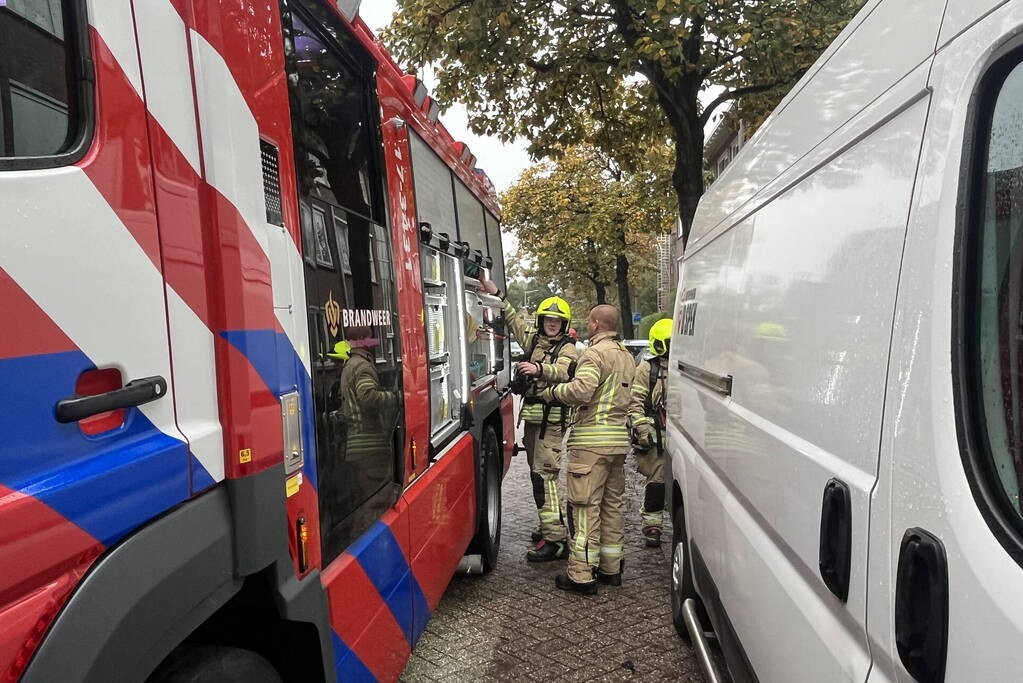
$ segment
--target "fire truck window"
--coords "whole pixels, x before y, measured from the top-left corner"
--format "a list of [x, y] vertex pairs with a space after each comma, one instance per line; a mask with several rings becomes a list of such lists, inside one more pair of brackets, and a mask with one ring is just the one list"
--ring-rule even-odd
[[486, 216], [486, 227], [488, 238], [488, 246], [493, 262], [491, 274], [491, 279], [500, 287], [504, 290], [506, 290], [503, 249], [502, 239], [499, 221], [487, 211]]
[[77, 100], [72, 61], [75, 57], [73, 32], [64, 28], [74, 25], [65, 18], [66, 8], [60, 0], [8, 0], [0, 3], [0, 125], [0, 157], [46, 157], [61, 154], [73, 145], [76, 135]]
[[990, 460], [1006, 505], [1017, 519], [1023, 515], [1020, 495], [1023, 484], [1023, 328], [1023, 68], [1022, 64], [1011, 71], [1003, 83], [993, 109], [984, 176], [978, 250], [979, 278], [976, 334], [980, 391], [978, 397]]
[[430, 223], [435, 233], [447, 233], [452, 241], [459, 241], [451, 172], [444, 163], [416, 133], [410, 132], [410, 143], [414, 180], [418, 221]]
[[301, 209], [305, 282], [309, 321], [321, 540], [324, 565], [334, 560], [397, 500], [403, 455], [401, 364], [391, 234], [377, 221], [374, 149], [375, 125], [367, 115], [369, 83], [354, 59], [318, 24], [329, 16], [318, 17], [293, 4], [290, 27], [286, 25], [289, 69]]
[[487, 256], [488, 250], [483, 205], [461, 181], [456, 179], [455, 184], [455, 192], [458, 216], [459, 232], [459, 241], [468, 242], [472, 251], [479, 250], [483, 256]]
[[293, 16], [291, 65], [298, 75], [297, 100], [303, 135], [297, 138], [299, 180], [303, 193], [317, 195], [333, 203], [372, 219], [382, 220], [381, 184], [377, 158], [378, 122], [371, 92], [371, 76], [364, 73], [357, 60], [344, 54], [342, 46], [329, 43], [295, 12]]

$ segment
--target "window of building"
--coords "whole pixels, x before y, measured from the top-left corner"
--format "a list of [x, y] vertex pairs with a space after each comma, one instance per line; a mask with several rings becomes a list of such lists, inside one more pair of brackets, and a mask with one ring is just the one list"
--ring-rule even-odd
[[994, 69], [992, 93], [981, 116], [981, 130], [973, 187], [973, 214], [967, 241], [966, 264], [967, 281], [961, 306], [961, 330], [964, 337], [963, 361], [968, 399], [964, 408], [974, 429], [967, 465], [977, 475], [973, 485], [981, 487], [985, 495], [978, 497], [990, 519], [1000, 519], [1000, 527], [993, 527], [1003, 540], [1023, 531], [1023, 367], [1023, 65], [1016, 63]]
[[[0, 129], [0, 167], [28, 166], [27, 159], [60, 157], [83, 145], [82, 121], [86, 88], [75, 80], [76, 64], [81, 60], [71, 0], [6, 0], [0, 3]], [[16, 165], [12, 159], [23, 160]]]

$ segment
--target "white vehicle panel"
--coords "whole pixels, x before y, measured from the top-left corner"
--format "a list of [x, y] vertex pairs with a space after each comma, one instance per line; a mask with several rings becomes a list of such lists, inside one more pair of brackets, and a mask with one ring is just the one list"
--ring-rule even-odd
[[[816, 680], [864, 680], [869, 668], [865, 631], [868, 501], [875, 480], [882, 411], [882, 395], [900, 259], [919, 148], [902, 142], [922, 135], [927, 101], [922, 98], [839, 157], [729, 231], [730, 271], [741, 273], [730, 294], [739, 303], [734, 347], [720, 337], [704, 336], [704, 368], [734, 378], [730, 401], [713, 400], [705, 389], [681, 389], [696, 396], [682, 402], [681, 423], [704, 450], [709, 474], [688, 480], [692, 540], [701, 547], [723, 603], [755, 669], [767, 680], [803, 680], [808, 671], [816, 671]], [[834, 477], [849, 485], [852, 497], [853, 559], [848, 604], [842, 605], [827, 589], [819, 575], [821, 501], [826, 483]], [[764, 629], [764, 623], [799, 624], [821, 635], [840, 629], [848, 634], [841, 639], [809, 639], [798, 628]], [[686, 259], [686, 284], [705, 252], [718, 252], [714, 245]], [[702, 484], [725, 487], [730, 495], [697, 495]], [[700, 365], [686, 356], [690, 349], [683, 341], [679, 358]], [[800, 650], [800, 658], [777, 655]], [[767, 560], [772, 569], [754, 568]]]
[[994, 9], [1006, 4], [1010, 0], [949, 0], [943, 19], [939, 41], [939, 49]]
[[[1020, 680], [1023, 670], [1023, 603], [1020, 599], [1023, 570], [1006, 552], [987, 525], [972, 494], [962, 460], [956, 424], [952, 360], [955, 344], [949, 305], [954, 296], [953, 268], [965, 140], [973, 92], [999, 46], [1023, 28], [1023, 3], [1008, 3], [984, 18], [937, 53], [932, 74], [933, 103], [923, 147], [919, 188], [910, 219], [889, 372], [880, 481], [872, 510], [870, 572], [872, 584], [868, 629], [877, 645], [877, 680], [913, 681], [900, 662], [893, 634], [895, 581], [901, 540], [906, 529], [920, 527], [937, 536], [945, 547], [948, 563], [949, 626], [945, 681]], [[950, 3], [950, 19], [968, 21], [965, 3]], [[983, 9], [970, 3], [971, 11]]]
[[[945, 0], [920, 0], [910, 3], [887, 0], [862, 10], [853, 23], [858, 25], [841, 47], [821, 57], [825, 61], [808, 81], [797, 84], [794, 96], [786, 99], [706, 193], [692, 230], [689, 246], [695, 248], [725, 226], [720, 224], [753, 198], [767, 185], [925, 61], [934, 50]], [[756, 144], [767, 139], [770, 144]]]

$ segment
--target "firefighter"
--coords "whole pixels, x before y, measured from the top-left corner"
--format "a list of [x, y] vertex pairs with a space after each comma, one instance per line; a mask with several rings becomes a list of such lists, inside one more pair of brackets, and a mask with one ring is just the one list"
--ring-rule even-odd
[[399, 399], [397, 392], [385, 389], [380, 382], [373, 347], [377, 342], [368, 328], [357, 328], [350, 332], [354, 343], [346, 341], [337, 343], [333, 357], [344, 360], [339, 382], [339, 389], [341, 396], [340, 407], [345, 430], [344, 461], [357, 470], [362, 469], [366, 473], [385, 465], [392, 452], [392, 440], [398, 417]]
[[533, 535], [535, 546], [527, 552], [526, 559], [531, 562], [547, 562], [567, 558], [568, 548], [565, 514], [559, 493], [563, 435], [568, 415], [566, 409], [554, 403], [545, 403], [536, 396], [544, 388], [569, 379], [577, 357], [576, 347], [567, 333], [571, 318], [571, 311], [567, 302], [558, 297], [549, 297], [542, 302], [535, 313], [534, 325], [530, 325], [524, 312], [518, 313], [506, 297], [492, 281], [484, 279], [480, 282], [487, 292], [506, 301], [504, 310], [510, 334], [524, 349], [523, 359], [515, 366], [516, 376], [512, 383], [512, 390], [522, 396], [523, 403], [520, 418], [525, 423], [523, 438], [540, 525]]
[[578, 407], [568, 442], [568, 477], [567, 492], [574, 533], [566, 572], [556, 577], [556, 587], [589, 595], [595, 593], [597, 581], [609, 585], [621, 585], [622, 577], [624, 529], [623, 502], [625, 487], [624, 463], [630, 447], [630, 435], [627, 420], [635, 369], [634, 358], [619, 340], [620, 313], [610, 305], [598, 305], [591, 310], [587, 322], [591, 342], [581, 356], [574, 378], [544, 390], [540, 398]]
[[672, 319], [665, 319], [654, 323], [649, 334], [650, 350], [652, 358], [642, 361], [637, 368], [632, 388], [629, 414], [631, 423], [635, 458], [637, 469], [646, 478], [646, 482], [642, 513], [642, 532], [648, 547], [660, 546], [663, 524], [664, 492], [663, 459], [665, 416], [664, 407], [667, 372], [667, 359], [673, 327]]

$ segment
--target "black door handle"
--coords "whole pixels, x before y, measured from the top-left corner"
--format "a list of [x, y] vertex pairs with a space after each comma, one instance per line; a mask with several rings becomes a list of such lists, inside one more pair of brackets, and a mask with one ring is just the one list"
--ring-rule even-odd
[[167, 388], [166, 381], [160, 375], [131, 381], [122, 388], [92, 396], [80, 396], [76, 395], [58, 402], [55, 411], [57, 421], [63, 423], [76, 422], [101, 413], [142, 405], [160, 399], [166, 394]]
[[851, 497], [849, 487], [844, 482], [833, 478], [826, 485], [823, 496], [820, 531], [819, 566], [822, 579], [831, 592], [844, 602], [848, 599], [851, 565]]
[[924, 529], [914, 528], [906, 531], [902, 541], [898, 563], [895, 599], [895, 631], [897, 648], [904, 667], [919, 683], [940, 683], [944, 678], [948, 629], [948, 575], [946, 554], [942, 542]]

